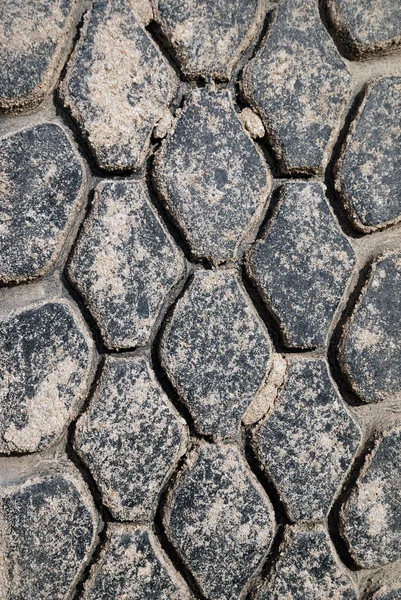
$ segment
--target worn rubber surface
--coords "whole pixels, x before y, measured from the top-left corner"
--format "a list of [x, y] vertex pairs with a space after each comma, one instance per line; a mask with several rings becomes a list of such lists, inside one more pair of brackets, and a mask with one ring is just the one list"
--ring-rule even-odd
[[395, 0], [3, 0], [0, 8], [0, 600], [401, 600], [401, 7]]

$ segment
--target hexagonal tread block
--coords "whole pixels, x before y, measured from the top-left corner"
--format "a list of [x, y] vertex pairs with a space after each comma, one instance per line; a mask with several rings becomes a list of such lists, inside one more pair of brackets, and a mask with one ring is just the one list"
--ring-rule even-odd
[[264, 161], [234, 110], [229, 92], [213, 91], [207, 89], [194, 91], [177, 122], [175, 130], [168, 138], [156, 156], [154, 176], [155, 185], [174, 219], [186, 237], [194, 255], [198, 257], [206, 257], [217, 263], [236, 257], [248, 240], [251, 229], [257, 226], [262, 215], [270, 187], [271, 178]]
[[38, 105], [54, 87], [73, 40], [78, 4], [75, 0], [37, 0], [33, 3], [29, 0], [3, 0], [0, 6], [0, 110], [8, 111], [32, 108]]
[[400, 523], [401, 501], [401, 483], [399, 474], [401, 467], [401, 429], [396, 429], [385, 434], [376, 442], [375, 447], [367, 456], [365, 464], [351, 493], [342, 509], [340, 517], [340, 525], [342, 534], [349, 546], [351, 554], [357, 564], [364, 568], [375, 568], [401, 559], [401, 528]]
[[259, 390], [270, 368], [271, 345], [263, 324], [256, 313], [234, 270], [196, 272], [183, 296], [178, 301], [164, 331], [160, 351], [163, 367], [191, 412], [197, 431], [202, 434], [220, 438], [235, 434], [238, 430], [242, 415]]
[[317, 521], [326, 518], [331, 506], [335, 495], [342, 483], [360, 443], [362, 434], [346, 409], [334, 385], [324, 361], [311, 359], [294, 363], [290, 367], [287, 379], [279, 391], [273, 406], [254, 434], [254, 443], [259, 459], [281, 494], [291, 519], [306, 521]]
[[287, 529], [283, 546], [272, 576], [265, 586], [258, 600], [311, 600], [335, 598], [337, 600], [357, 600], [358, 595], [353, 583], [345, 569], [336, 558], [335, 550], [325, 529], [320, 525], [310, 530], [306, 530], [296, 527]]
[[184, 259], [151, 204], [144, 182], [133, 181], [104, 181], [97, 187], [89, 215], [85, 221], [68, 267], [68, 276], [87, 304], [99, 327], [105, 343], [111, 348], [129, 348], [147, 343], [167, 295], [184, 274]]
[[355, 308], [344, 329], [338, 355], [341, 366], [355, 392], [366, 402], [377, 402], [400, 392], [401, 388], [401, 333], [399, 325], [401, 317], [401, 298], [399, 292], [401, 284], [401, 253], [380, 259], [374, 263], [369, 277], [365, 284]]
[[401, 131], [399, 123], [399, 117], [401, 110], [401, 77], [390, 77], [377, 80], [366, 86], [364, 97], [344, 143], [335, 170], [335, 185], [344, 203], [353, 224], [360, 231], [369, 232], [398, 222], [401, 218], [401, 193], [399, 183], [401, 176], [401, 160], [399, 154], [399, 148], [401, 144]]
[[74, 445], [77, 451], [90, 470], [101, 492], [103, 501], [110, 510], [114, 518], [126, 521], [147, 521], [153, 518], [161, 491], [187, 447], [187, 435], [185, 425], [158, 384], [147, 360], [143, 358], [129, 358], [107, 357], [93, 397], [86, 412], [77, 423]]
[[229, 2], [217, 4], [206, 0], [189, 0], [183, 5], [180, 0], [158, 0], [155, 9], [155, 17], [168, 40], [184, 74], [192, 79], [199, 77], [207, 78], [212, 77], [222, 80], [229, 79], [234, 65], [248, 45], [253, 41], [261, 26], [265, 13], [263, 3], [259, 0], [233, 0]]
[[290, 183], [284, 185], [279, 189], [280, 201], [272, 217], [262, 238], [251, 251], [248, 257], [248, 270], [263, 298], [279, 322], [286, 346], [308, 348], [324, 345], [327, 340], [328, 330], [349, 278], [355, 262], [353, 250], [337, 224], [336, 220], [325, 198], [322, 186], [318, 182], [298, 183]]
[[237, 448], [231, 445], [213, 445], [202, 443], [190, 456], [185, 468], [180, 472], [174, 487], [170, 492], [164, 517], [166, 533], [196, 580], [203, 594], [210, 600], [229, 600], [240, 597], [249, 579], [268, 551], [274, 534], [274, 520], [272, 507], [262, 488], [250, 471]]
[[83, 600], [114, 600], [118, 598], [134, 600], [189, 600], [190, 596], [181, 578], [175, 570], [169, 563], [155, 535], [149, 530], [129, 525], [112, 523], [108, 527], [106, 543], [101, 552], [99, 559], [91, 569], [89, 578], [86, 582], [84, 587]]
[[6, 466], [6, 478], [2, 480], [0, 495], [0, 519], [2, 526], [0, 549], [2, 558], [1, 581], [2, 597], [15, 600], [39, 598], [50, 598], [54, 600], [64, 600], [71, 597], [84, 569], [96, 546], [99, 520], [92, 498], [78, 471], [68, 462], [55, 463], [50, 461], [34, 473], [19, 470], [16, 480], [10, 480], [10, 470]]
[[0, 451], [5, 453], [16, 452], [32, 452], [43, 449], [57, 442], [69, 424], [76, 416], [89, 389], [94, 369], [94, 347], [87, 328], [83, 320], [66, 301], [59, 300], [27, 308], [0, 320], [0, 395], [2, 399], [2, 414], [0, 420]]
[[63, 245], [86, 195], [86, 177], [81, 159], [72, 146], [64, 130], [54, 123], [44, 123], [10, 135], [1, 140], [0, 149], [0, 162], [2, 170], [0, 174], [0, 281], [6, 283], [17, 282], [47, 274], [59, 256]]
[[337, 136], [341, 122], [341, 116], [351, 89], [351, 77], [332, 40], [320, 19], [317, 3], [313, 0], [287, 0], [281, 3], [261, 49], [245, 70], [243, 82], [243, 91], [250, 104], [259, 111], [269, 135], [271, 144], [282, 169], [286, 172], [321, 172], [329, 160], [330, 144]]
[[149, 36], [139, 23], [135, 14], [127, 0], [96, 0], [86, 18], [81, 37], [68, 65], [66, 77], [61, 88], [61, 94], [65, 105], [86, 138], [99, 167], [108, 170], [138, 169], [144, 161], [153, 128], [171, 101], [176, 90], [177, 81], [174, 72]]
[[364, 59], [390, 53], [400, 48], [401, 44], [401, 6], [397, 0], [365, 0], [360, 3], [356, 3], [352, 0], [327, 0], [328, 13], [333, 27], [341, 43], [342, 49], [346, 56], [352, 59]]

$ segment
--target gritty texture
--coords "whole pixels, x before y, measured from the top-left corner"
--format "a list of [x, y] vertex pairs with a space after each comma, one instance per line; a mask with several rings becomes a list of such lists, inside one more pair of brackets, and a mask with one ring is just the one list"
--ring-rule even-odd
[[248, 270], [263, 298], [278, 320], [286, 346], [308, 348], [322, 345], [326, 342], [328, 330], [351, 273], [355, 260], [352, 248], [340, 229], [327, 203], [322, 186], [318, 183], [290, 182], [279, 188], [279, 203], [268, 223], [267, 230], [261, 239], [251, 251], [248, 257]]
[[227, 79], [231, 76], [232, 67], [255, 36], [263, 20], [263, 0], [230, 0], [229, 2], [217, 3], [212, 0], [188, 0], [184, 3], [180, 0], [157, 0], [156, 5], [155, 17], [169, 42], [183, 73], [191, 79], [199, 77], [214, 77], [221, 80]]
[[290, 367], [288, 377], [280, 391], [271, 411], [259, 426], [255, 435], [255, 445], [260, 459], [281, 494], [291, 519], [306, 521], [317, 521], [325, 518], [331, 506], [333, 499], [343, 480], [360, 442], [361, 433], [346, 409], [330, 377], [326, 363], [321, 360], [298, 361]]
[[342, 367], [356, 393], [366, 402], [377, 402], [401, 391], [401, 330], [399, 325], [401, 317], [401, 297], [399, 292], [401, 284], [401, 254], [396, 254], [380, 260], [374, 264], [370, 276], [366, 282], [356, 306], [346, 325], [339, 350], [339, 359]]
[[82, 229], [68, 267], [68, 276], [83, 297], [98, 325], [105, 343], [111, 348], [128, 348], [145, 344], [149, 338], [166, 296], [182, 276], [185, 268], [182, 255], [173, 242], [150, 202], [149, 196], [143, 181], [103, 181], [96, 189], [91, 209]]
[[401, 5], [398, 0], [357, 0], [326, 0], [330, 19], [336, 34], [341, 43], [343, 54], [352, 59], [365, 59], [375, 56], [388, 54], [400, 48], [401, 44]]
[[249, 133], [253, 139], [262, 138], [265, 134], [265, 130], [261, 118], [253, 111], [249, 107], [243, 109], [239, 115], [240, 120], [245, 128]]
[[55, 85], [58, 76], [66, 59], [72, 40], [78, 4], [75, 0], [9, 0], [3, 0], [0, 4], [0, 110], [8, 111], [32, 108], [39, 104]]
[[111, 524], [108, 528], [106, 543], [96, 564], [91, 570], [89, 578], [85, 585], [83, 600], [145, 600], [189, 600], [190, 597], [181, 579], [169, 563], [156, 537], [149, 530], [129, 525]]
[[87, 392], [92, 374], [92, 365], [94, 358], [93, 343], [82, 320], [75, 312], [70, 304], [64, 301], [58, 301], [44, 304], [23, 310], [0, 320], [0, 393], [1, 403], [0, 426], [0, 452], [33, 452], [47, 447], [59, 439], [69, 423], [75, 418]]
[[160, 349], [162, 364], [190, 411], [199, 433], [220, 438], [237, 432], [243, 413], [258, 391], [270, 367], [270, 343], [263, 326], [252, 307], [234, 271], [221, 271], [197, 272], [183, 296], [178, 301], [164, 332]]
[[131, 7], [134, 12], [139, 23], [144, 27], [148, 26], [152, 20], [154, 16], [153, 11], [153, 7], [151, 3], [152, 0], [128, 0]]
[[401, 600], [401, 582], [392, 584], [387, 584], [382, 587], [371, 596], [369, 596], [369, 600]]
[[401, 600], [401, 0], [0, 0], [0, 600]]
[[78, 471], [65, 461], [57, 466], [49, 464], [43, 471], [29, 475], [21, 474], [20, 480], [2, 485], [0, 496], [0, 520], [2, 529], [0, 545], [1, 559], [0, 580], [1, 598], [5, 600], [31, 600], [42, 599], [63, 600], [71, 598], [74, 589], [93, 551], [97, 541], [98, 518], [92, 498]]
[[153, 128], [174, 95], [176, 84], [174, 73], [154, 43], [139, 23], [132, 9], [126, 0], [95, 0], [91, 10], [86, 18], [79, 42], [69, 63], [66, 77], [61, 88], [61, 92], [65, 105], [85, 136], [99, 166], [107, 171], [139, 168], [144, 160]]
[[339, 131], [341, 115], [350, 91], [351, 77], [333, 42], [320, 20], [317, 1], [313, 0], [287, 0], [280, 3], [274, 21], [270, 26], [265, 40], [257, 55], [246, 68], [243, 83], [243, 91], [246, 98], [260, 114], [264, 122], [275, 154], [284, 172], [320, 172], [329, 159], [329, 143]]
[[280, 555], [270, 579], [257, 600], [321, 600], [325, 599], [340, 600], [357, 600], [357, 594], [351, 581], [345, 570], [335, 557], [335, 551], [328, 535], [321, 525], [312, 530], [303, 530], [299, 528], [287, 529], [283, 546], [280, 551]]
[[45, 123], [20, 131], [0, 140], [0, 279], [3, 283], [18, 282], [48, 273], [59, 255], [71, 227], [84, 200], [86, 189], [86, 178], [81, 160], [63, 130], [55, 123]]
[[253, 425], [260, 421], [271, 409], [281, 387], [285, 381], [288, 368], [288, 361], [280, 354], [272, 353], [272, 365], [268, 377], [261, 388], [248, 407], [243, 415], [242, 422], [245, 425]]
[[170, 110], [165, 110], [162, 116], [156, 125], [153, 131], [153, 135], [155, 138], [160, 140], [163, 139], [170, 133], [174, 126], [174, 118]]
[[187, 101], [173, 133], [169, 137], [156, 157], [154, 181], [170, 212], [187, 239], [194, 255], [209, 258], [217, 263], [235, 257], [247, 236], [247, 229], [257, 225], [266, 202], [271, 179], [264, 162], [234, 110], [229, 92], [211, 90], [194, 91]]
[[385, 434], [376, 444], [374, 449], [366, 458], [365, 465], [342, 510], [340, 521], [342, 533], [348, 544], [352, 555], [357, 564], [365, 568], [374, 568], [401, 559], [401, 483], [400, 479], [401, 461], [401, 431], [397, 429]]
[[210, 600], [235, 600], [243, 596], [242, 592], [248, 580], [268, 551], [274, 532], [273, 510], [261, 487], [251, 474], [236, 446], [203, 444], [192, 453], [185, 470], [181, 471], [169, 498], [165, 524], [168, 536], [193, 574], [203, 594]]
[[174, 470], [177, 461], [186, 449], [187, 436], [185, 427], [157, 382], [148, 362], [143, 358], [107, 357], [95, 392], [86, 413], [78, 420], [74, 445], [91, 472], [102, 494], [103, 502], [110, 510], [114, 518], [126, 521], [152, 520], [160, 492]]
[[343, 200], [352, 222], [357, 229], [366, 232], [397, 222], [401, 219], [401, 192], [400, 188], [401, 172], [401, 158], [399, 150], [401, 143], [400, 115], [401, 111], [401, 77], [381, 78], [366, 87], [364, 99], [352, 124], [345, 142], [342, 147], [339, 160], [336, 166], [335, 186]]

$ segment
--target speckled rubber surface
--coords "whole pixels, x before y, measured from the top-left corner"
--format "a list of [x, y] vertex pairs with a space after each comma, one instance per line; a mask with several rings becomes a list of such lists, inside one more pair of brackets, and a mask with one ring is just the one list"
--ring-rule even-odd
[[5, 0], [0, 3], [0, 600], [401, 600], [401, 3], [397, 0]]

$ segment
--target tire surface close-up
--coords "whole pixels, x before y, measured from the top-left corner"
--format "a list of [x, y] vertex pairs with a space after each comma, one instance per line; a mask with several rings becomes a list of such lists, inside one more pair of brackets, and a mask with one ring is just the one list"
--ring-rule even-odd
[[0, 0], [0, 600], [401, 600], [401, 0]]

